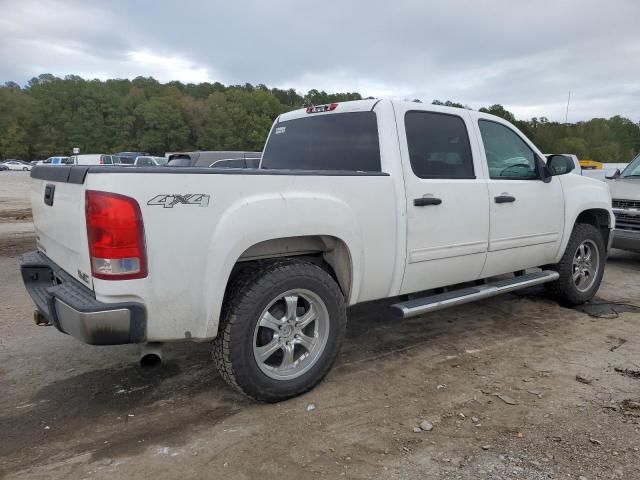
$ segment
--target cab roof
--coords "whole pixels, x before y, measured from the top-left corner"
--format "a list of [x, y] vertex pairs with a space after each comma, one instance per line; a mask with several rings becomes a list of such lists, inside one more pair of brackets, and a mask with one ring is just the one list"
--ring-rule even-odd
[[[382, 100], [376, 99], [368, 99], [366, 100], [360, 100], [340, 102], [335, 102], [336, 107], [334, 110], [323, 112], [307, 113], [307, 108], [298, 109], [280, 115], [279, 121], [286, 121], [301, 118], [305, 118], [309, 116], [339, 113], [365, 111], [371, 111], [376, 104]], [[335, 104], [327, 104], [331, 106]]]
[[[297, 109], [280, 115], [277, 121], [285, 121], [319, 115], [326, 115], [349, 112], [370, 111], [377, 105], [381, 103], [391, 103], [395, 105], [411, 106], [418, 110], [425, 110], [460, 115], [461, 108], [413, 102], [409, 101], [386, 99], [367, 99], [353, 101], [337, 102], [324, 105], [315, 105], [311, 108], [318, 109], [311, 112], [306, 108]], [[477, 117], [498, 118], [493, 115], [483, 113], [472, 110], [464, 110]]]
[[339, 102], [315, 106], [299, 109], [282, 114], [276, 119], [276, 123], [295, 119], [308, 118], [316, 116], [336, 114], [350, 112], [372, 111], [375, 107], [381, 104], [390, 104], [396, 107], [403, 107], [407, 110], [417, 110], [442, 113], [460, 116], [462, 110], [474, 120], [485, 119], [508, 125], [519, 132], [526, 137], [516, 126], [504, 119], [495, 115], [470, 109], [462, 109], [458, 107], [453, 107], [424, 103], [391, 99], [367, 99], [362, 100]]

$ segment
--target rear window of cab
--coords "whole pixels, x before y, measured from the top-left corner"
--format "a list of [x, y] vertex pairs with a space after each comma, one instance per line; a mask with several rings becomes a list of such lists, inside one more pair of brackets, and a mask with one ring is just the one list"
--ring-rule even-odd
[[284, 169], [380, 172], [381, 166], [376, 112], [367, 111], [365, 112], [351, 112], [304, 117], [280, 122], [275, 125], [264, 150], [261, 167], [267, 169]]

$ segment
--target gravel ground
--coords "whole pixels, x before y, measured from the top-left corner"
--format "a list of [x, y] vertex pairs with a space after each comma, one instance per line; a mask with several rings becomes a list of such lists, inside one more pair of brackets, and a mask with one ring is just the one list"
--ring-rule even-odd
[[30, 176], [29, 172], [17, 171], [0, 171], [0, 215], [6, 215], [6, 212], [11, 211], [28, 209], [30, 206], [28, 195], [30, 182]]
[[[0, 306], [0, 477], [14, 479], [127, 478], [269, 478], [294, 479], [306, 478], [579, 479], [640, 478], [640, 309], [610, 303], [640, 303], [640, 256], [618, 251], [612, 253], [597, 302], [582, 311], [562, 308], [536, 289], [401, 321], [391, 319], [384, 301], [351, 308], [345, 346], [335, 368], [318, 388], [296, 399], [273, 405], [256, 404], [235, 393], [222, 382], [211, 364], [207, 345], [182, 343], [166, 346], [164, 366], [154, 370], [142, 370], [136, 365], [138, 350], [135, 346], [95, 347], [84, 345], [50, 327], [36, 327], [31, 320], [33, 307], [21, 283], [18, 267], [20, 253], [35, 247], [28, 221], [19, 212], [28, 208], [27, 175], [0, 173], [0, 225], [12, 225], [0, 231], [0, 282], [3, 300]], [[434, 425], [430, 432], [417, 428], [424, 420]]]

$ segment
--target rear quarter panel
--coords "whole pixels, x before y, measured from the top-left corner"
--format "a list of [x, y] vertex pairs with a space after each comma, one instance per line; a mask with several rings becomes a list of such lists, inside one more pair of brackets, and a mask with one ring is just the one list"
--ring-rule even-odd
[[[132, 196], [140, 203], [144, 222], [149, 274], [145, 279], [114, 281], [93, 279], [97, 299], [104, 302], [141, 301], [148, 309], [148, 341], [190, 338], [204, 340], [216, 336], [222, 300], [231, 269], [244, 251], [255, 244], [269, 239], [308, 235], [330, 235], [342, 240], [349, 249], [353, 275], [349, 304], [390, 296], [397, 246], [395, 187], [391, 176], [254, 175], [167, 173], [136, 173], [88, 174], [86, 189], [102, 190]], [[169, 208], [159, 205], [148, 205], [149, 200], [163, 194], [202, 194], [211, 196], [207, 206], [177, 204]]]

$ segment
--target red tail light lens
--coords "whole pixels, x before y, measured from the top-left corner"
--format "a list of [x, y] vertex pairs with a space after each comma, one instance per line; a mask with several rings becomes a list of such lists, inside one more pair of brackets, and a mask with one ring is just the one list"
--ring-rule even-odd
[[140, 207], [135, 199], [117, 194], [105, 192], [88, 190], [85, 196], [85, 207], [88, 238], [92, 272], [93, 277], [108, 280], [120, 280], [142, 278], [147, 276], [147, 267], [144, 228]]

